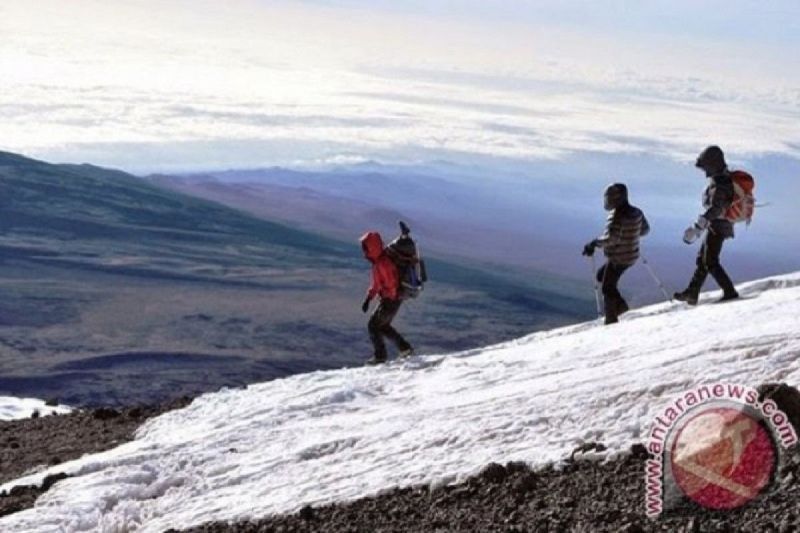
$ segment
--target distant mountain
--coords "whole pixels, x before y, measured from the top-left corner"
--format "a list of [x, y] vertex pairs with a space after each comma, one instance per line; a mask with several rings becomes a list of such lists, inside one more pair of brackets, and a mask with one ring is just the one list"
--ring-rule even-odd
[[574, 270], [565, 266], [564, 258], [574, 256], [573, 238], [563, 237], [567, 226], [556, 224], [547, 225], [547, 231], [542, 231], [542, 224], [559, 218], [557, 214], [527, 201], [529, 192], [521, 188], [515, 193], [490, 182], [465, 183], [423, 174], [346, 171], [316, 172], [270, 168], [173, 176], [155, 175], [146, 178], [162, 186], [245, 210], [257, 216], [280, 221], [328, 236], [351, 239], [368, 228], [393, 227], [399, 217], [409, 220], [424, 239], [426, 250], [445, 256], [518, 268], [528, 274], [540, 275], [544, 270], [563, 276], [565, 271], [574, 275]]
[[[144, 275], [195, 280], [214, 280], [227, 283], [260, 282], [258, 274], [233, 276], [229, 273], [206, 272], [198, 268], [197, 246], [214, 253], [201, 259], [217, 265], [241, 268], [251, 265], [280, 267], [285, 270], [297, 263], [305, 265], [311, 257], [329, 266], [352, 267], [351, 251], [341, 243], [242, 214], [236, 210], [156, 187], [124, 173], [87, 165], [53, 165], [0, 152], [0, 173], [2, 190], [0, 229], [3, 233], [3, 249], [16, 257], [25, 256], [40, 263], [63, 265], [121, 273], [140, 270]], [[276, 246], [285, 251], [283, 255], [275, 254]]]
[[325, 227], [329, 234], [352, 241], [367, 228], [371, 228], [376, 221], [395, 223], [404, 216], [397, 210], [373, 206], [366, 202], [332, 195], [305, 187], [293, 187], [263, 183], [225, 183], [211, 176], [190, 178], [163, 176], [155, 176], [150, 179], [158, 185], [241, 209], [260, 217], [282, 222], [304, 230], [319, 231]]
[[[168, 189], [121, 172], [87, 165], [53, 165], [0, 151], [0, 395], [58, 397], [67, 403], [127, 403], [154, 400], [305, 371], [360, 363], [369, 353], [364, 317], [358, 308], [368, 279], [368, 267], [352, 234], [346, 243], [259, 218], [225, 206]], [[587, 316], [592, 306], [567, 286], [551, 285], [546, 279], [514, 279], [432, 258], [428, 258], [432, 280], [424, 297], [403, 309], [398, 324], [423, 353], [479, 346]]]
[[[427, 251], [465, 263], [489, 265], [497, 272], [511, 273], [522, 279], [547, 279], [547, 285], [566, 278], [575, 279], [583, 291], [591, 291], [588, 264], [579, 254], [585, 242], [602, 233], [606, 214], [602, 208], [602, 192], [611, 179], [630, 184], [633, 202], [646, 211], [653, 230], [642, 243], [642, 251], [670, 288], [683, 289], [694, 268], [696, 247], [688, 247], [680, 240], [684, 229], [700, 212], [699, 197], [705, 183], [693, 167], [671, 161], [638, 156], [612, 158], [596, 155], [582, 159], [537, 163], [517, 170], [511, 175], [493, 175], [491, 171], [441, 163], [405, 166], [387, 165], [372, 161], [323, 170], [293, 170], [277, 167], [258, 169], [218, 171], [174, 176], [157, 175], [146, 178], [168, 188], [229, 205], [261, 217], [348, 241], [367, 228], [392, 228], [398, 216], [411, 221]], [[754, 225], [737, 227], [737, 238], [725, 246], [725, 260], [736, 282], [794, 270], [800, 260], [796, 234], [787, 229], [791, 206], [778, 201], [758, 210]], [[792, 161], [768, 165], [762, 160], [744, 164], [758, 174], [758, 197], [764, 199], [791, 197], [797, 182], [790, 177], [798, 162]], [[627, 273], [624, 284], [630, 300], [638, 305], [661, 300], [664, 296], [641, 265]]]

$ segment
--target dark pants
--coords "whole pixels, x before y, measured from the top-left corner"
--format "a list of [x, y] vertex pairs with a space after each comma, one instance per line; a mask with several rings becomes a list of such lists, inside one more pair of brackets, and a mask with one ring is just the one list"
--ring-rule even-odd
[[402, 300], [381, 299], [380, 303], [371, 316], [368, 325], [369, 335], [374, 347], [374, 354], [376, 359], [386, 359], [387, 355], [386, 346], [384, 341], [384, 337], [392, 340], [400, 351], [407, 350], [411, 348], [410, 344], [393, 328], [391, 324], [402, 304]]
[[623, 265], [607, 262], [597, 271], [597, 281], [602, 284], [602, 292], [604, 297], [605, 317], [605, 323], [610, 324], [618, 321], [618, 315], [628, 310], [628, 305], [617, 288], [617, 285], [622, 275], [629, 267], [629, 265]]
[[734, 293], [735, 289], [733, 284], [726, 272], [720, 263], [720, 256], [725, 237], [713, 232], [708, 231], [704, 241], [699, 251], [696, 262], [696, 269], [689, 285], [689, 291], [697, 295], [700, 291], [708, 275], [710, 273], [719, 286], [726, 295]]

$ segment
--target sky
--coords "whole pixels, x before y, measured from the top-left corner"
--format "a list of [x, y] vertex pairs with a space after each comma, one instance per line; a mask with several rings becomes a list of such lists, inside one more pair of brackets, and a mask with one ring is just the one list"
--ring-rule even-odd
[[718, 143], [741, 159], [773, 155], [800, 158], [800, 4], [794, 1], [579, 1], [417, 0], [193, 1], [1, 0], [0, 13], [0, 149], [55, 161], [88, 162], [144, 172], [268, 166], [320, 166], [372, 160], [413, 164], [436, 160], [473, 163], [559, 161], [586, 153], [654, 156], [688, 162], [705, 144]]

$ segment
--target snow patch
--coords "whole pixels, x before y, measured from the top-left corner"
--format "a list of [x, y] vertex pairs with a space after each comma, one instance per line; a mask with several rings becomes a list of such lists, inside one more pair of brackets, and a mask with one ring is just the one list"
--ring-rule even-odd
[[0, 421], [6, 421], [29, 418], [37, 412], [40, 416], [45, 416], [53, 414], [66, 414], [72, 411], [70, 407], [61, 405], [53, 406], [48, 406], [45, 401], [37, 399], [20, 398], [5, 396], [0, 396]]

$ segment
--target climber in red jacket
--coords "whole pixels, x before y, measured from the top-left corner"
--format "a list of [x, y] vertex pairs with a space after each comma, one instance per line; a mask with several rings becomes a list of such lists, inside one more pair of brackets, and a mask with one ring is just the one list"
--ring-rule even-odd
[[374, 356], [366, 363], [375, 364], [386, 362], [387, 352], [384, 337], [393, 341], [400, 352], [400, 356], [405, 357], [414, 353], [410, 344], [390, 325], [402, 305], [402, 300], [400, 296], [400, 277], [397, 267], [386, 253], [382, 239], [378, 232], [368, 232], [360, 239], [365, 258], [372, 263], [372, 276], [371, 283], [361, 309], [365, 314], [368, 310], [370, 302], [377, 296], [380, 300], [379, 305], [372, 314], [368, 323], [368, 331], [374, 347]]

